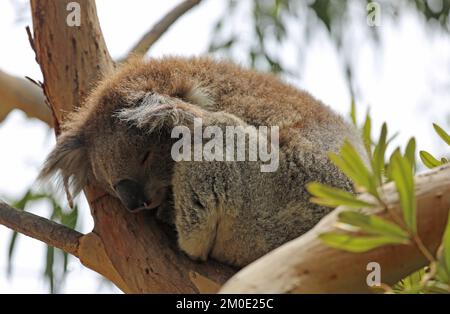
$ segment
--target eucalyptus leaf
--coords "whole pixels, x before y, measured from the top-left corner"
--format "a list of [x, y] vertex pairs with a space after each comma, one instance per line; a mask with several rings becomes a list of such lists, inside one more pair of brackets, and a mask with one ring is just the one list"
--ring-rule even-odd
[[345, 211], [338, 214], [339, 221], [359, 228], [363, 232], [370, 234], [396, 238], [400, 241], [404, 241], [406, 243], [410, 240], [409, 234], [399, 226], [391, 222], [377, 216], [373, 215], [368, 215], [361, 213], [353, 211]]
[[369, 109], [366, 114], [365, 123], [364, 121], [363, 130], [363, 141], [368, 155], [370, 155], [372, 154], [371, 149], [372, 145], [371, 132], [371, 119], [369, 111]]
[[442, 281], [448, 284], [450, 284], [450, 216], [449, 214], [447, 221], [447, 223], [443, 237], [442, 244], [442, 250], [440, 254], [439, 259], [437, 273], [437, 277]]
[[376, 184], [380, 186], [383, 181], [382, 179], [385, 171], [385, 154], [387, 147], [387, 127], [386, 123], [383, 123], [380, 134], [378, 142], [375, 146], [373, 154], [372, 162], [372, 166], [373, 172], [377, 181]]
[[51, 246], [47, 246], [46, 260], [45, 264], [45, 268], [44, 275], [48, 278], [50, 285], [50, 292], [53, 293], [55, 292], [55, 281], [53, 265], [54, 265], [54, 259], [55, 249]]
[[350, 116], [352, 123], [356, 128], [357, 126], [356, 109], [355, 101], [353, 98], [351, 102]]
[[376, 184], [373, 177], [357, 151], [355, 149], [348, 141], [345, 141], [340, 151], [340, 156], [332, 152], [329, 153], [329, 159], [341, 170], [351, 179], [358, 185], [365, 188], [373, 195], [377, 195]]
[[442, 162], [438, 160], [433, 156], [429, 153], [425, 151], [420, 151], [420, 153], [419, 154], [422, 161], [427, 168], [434, 168], [439, 166], [442, 165]]
[[411, 165], [414, 172], [415, 172], [416, 166], [416, 160], [415, 156], [416, 148], [416, 142], [414, 137], [412, 137], [408, 142], [405, 151], [405, 158], [407, 158]]
[[7, 274], [10, 275], [12, 274], [13, 265], [12, 263], [12, 259], [15, 247], [16, 247], [17, 239], [19, 234], [17, 231], [13, 231], [11, 236], [11, 240], [10, 240], [8, 249], [7, 266]]
[[398, 192], [404, 220], [409, 230], [415, 233], [417, 232], [416, 221], [416, 200], [413, 173], [412, 168], [408, 160], [400, 154], [400, 150], [396, 150], [391, 157], [390, 166], [391, 166], [391, 170], [390, 174]]
[[444, 141], [448, 145], [450, 145], [450, 135], [445, 131], [438, 125], [434, 123], [433, 122], [433, 126], [436, 132]]
[[404, 240], [401, 241], [397, 239], [392, 237], [380, 236], [364, 236], [356, 235], [345, 233], [338, 233], [330, 232], [328, 233], [323, 233], [319, 235], [319, 238], [331, 247], [351, 252], [358, 253], [366, 252], [377, 248], [382, 246], [396, 244], [406, 244]]
[[353, 208], [369, 207], [373, 207], [375, 205], [358, 199], [357, 200], [356, 196], [349, 192], [335, 188], [331, 187], [318, 183], [311, 183], [307, 185], [307, 190], [315, 197], [310, 200], [314, 203], [324, 206], [331, 207], [335, 207], [343, 205]]

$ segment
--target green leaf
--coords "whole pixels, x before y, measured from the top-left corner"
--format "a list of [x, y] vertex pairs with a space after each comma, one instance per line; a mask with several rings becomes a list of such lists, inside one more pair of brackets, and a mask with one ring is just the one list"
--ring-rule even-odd
[[366, 114], [365, 123], [364, 121], [363, 130], [363, 139], [364, 145], [369, 156], [372, 154], [371, 151], [372, 144], [371, 133], [371, 119], [369, 111], [369, 109]]
[[359, 154], [349, 142], [345, 141], [340, 151], [340, 155], [330, 152], [329, 155], [330, 160], [351, 179], [358, 185], [365, 188], [369, 192], [374, 196], [378, 196], [376, 181], [375, 180], [369, 171], [367, 167], [359, 155]]
[[74, 209], [67, 213], [62, 213], [61, 216], [61, 223], [66, 226], [71, 228], [74, 229], [76, 225], [78, 217], [78, 209], [75, 205]]
[[422, 279], [426, 273], [426, 268], [422, 268], [417, 271], [409, 275], [398, 282], [393, 286], [393, 288], [394, 292], [399, 293], [418, 293], [422, 290], [422, 286], [421, 283]]
[[448, 145], [450, 145], [450, 135], [443, 130], [440, 126], [434, 123], [433, 122], [433, 126], [436, 132], [447, 144]]
[[356, 196], [349, 192], [318, 183], [309, 183], [307, 186], [307, 190], [315, 197], [311, 199], [311, 202], [324, 206], [336, 208], [337, 206], [344, 205], [353, 208], [369, 207], [373, 207], [375, 205], [358, 199], [357, 200]]
[[319, 238], [331, 247], [351, 252], [358, 253], [366, 252], [379, 247], [387, 245], [396, 244], [404, 244], [404, 241], [397, 241], [395, 238], [382, 236], [360, 236], [344, 233], [338, 233], [330, 232], [328, 233], [323, 233], [319, 235]]
[[[20, 199], [12, 203], [12, 207], [22, 210], [24, 210], [28, 203], [34, 201], [49, 197], [45, 194], [36, 194], [32, 192], [31, 188], [29, 188]], [[17, 239], [19, 235], [16, 231], [13, 231], [12, 234], [8, 249], [7, 266], [7, 273], [9, 276], [12, 272], [13, 267], [12, 260], [13, 255], [16, 247]]]
[[61, 251], [60, 252], [62, 253], [63, 257], [63, 276], [67, 273], [68, 267], [68, 261], [69, 257], [67, 252]]
[[355, 100], [353, 99], [352, 98], [351, 104], [350, 117], [353, 124], [353, 125], [357, 127], [356, 110]]
[[414, 172], [415, 172], [416, 164], [415, 154], [416, 150], [416, 142], [414, 137], [412, 137], [408, 142], [405, 151], [405, 155], [403, 155], [407, 158], [411, 165]]
[[428, 281], [426, 285], [423, 290], [424, 290], [424, 293], [431, 294], [449, 294], [450, 290], [450, 285], [436, 281]]
[[442, 250], [440, 253], [438, 265], [437, 274], [438, 279], [445, 283], [450, 284], [450, 214], [449, 214], [445, 231], [443, 236], [442, 245]]
[[391, 157], [390, 166], [391, 164], [391, 173], [390, 171], [391, 178], [395, 183], [398, 192], [404, 220], [408, 228], [414, 233], [416, 233], [416, 201], [414, 184], [413, 173], [411, 166], [408, 160], [399, 153], [401, 152], [397, 149]]
[[340, 222], [354, 226], [358, 227], [361, 231], [369, 234], [390, 237], [394, 238], [399, 241], [403, 241], [405, 244], [409, 242], [409, 234], [399, 226], [391, 222], [377, 216], [373, 215], [368, 215], [361, 213], [353, 211], [343, 211], [338, 216]]
[[19, 234], [18, 232], [14, 231], [13, 230], [11, 237], [8, 250], [7, 267], [7, 274], [9, 277], [12, 273], [13, 264], [12, 263], [12, 259], [16, 243], [17, 243], [17, 238]]
[[420, 151], [420, 153], [419, 154], [422, 161], [427, 168], [434, 168], [439, 166], [442, 165], [442, 162], [438, 160], [433, 156], [429, 153], [425, 151]]
[[62, 209], [60, 205], [54, 200], [52, 198], [52, 212], [50, 218], [51, 220], [55, 220], [56, 219], [61, 220], [62, 213]]
[[51, 293], [55, 293], [55, 282], [53, 266], [54, 264], [54, 255], [55, 251], [54, 247], [50, 246], [47, 246], [46, 260], [44, 276], [48, 278], [50, 285], [50, 289]]
[[383, 123], [381, 130], [380, 135], [378, 142], [375, 146], [372, 161], [372, 166], [373, 172], [377, 181], [377, 186], [382, 184], [383, 180], [382, 179], [384, 175], [385, 169], [385, 154], [387, 147], [387, 124]]

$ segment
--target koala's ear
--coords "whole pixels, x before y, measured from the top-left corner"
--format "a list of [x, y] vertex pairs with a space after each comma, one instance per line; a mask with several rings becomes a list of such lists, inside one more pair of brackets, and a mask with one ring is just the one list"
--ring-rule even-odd
[[198, 106], [185, 102], [182, 100], [177, 98], [173, 98], [155, 93], [148, 93], [137, 107], [127, 108], [122, 109], [115, 113], [116, 117], [123, 121], [131, 124], [139, 128], [149, 132], [158, 131], [164, 128], [170, 128], [177, 125], [184, 125], [188, 126], [193, 124], [194, 118], [201, 118], [206, 112]]
[[39, 181], [44, 182], [54, 177], [58, 178], [60, 182], [64, 183], [64, 187], [68, 187], [74, 196], [78, 194], [87, 184], [88, 179], [90, 175], [90, 166], [87, 157], [86, 145], [82, 135], [68, 131], [67, 133], [64, 133], [59, 136], [56, 146], [47, 158], [41, 171], [38, 177]]

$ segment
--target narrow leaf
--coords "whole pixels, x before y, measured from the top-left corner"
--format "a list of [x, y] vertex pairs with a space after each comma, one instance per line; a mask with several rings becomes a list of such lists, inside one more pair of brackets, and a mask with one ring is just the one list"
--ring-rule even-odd
[[416, 163], [415, 153], [416, 151], [416, 142], [414, 137], [412, 137], [408, 142], [408, 143], [405, 150], [405, 155], [403, 155], [407, 158], [411, 165], [415, 173]]
[[357, 126], [356, 112], [356, 108], [355, 101], [356, 100], [352, 99], [351, 104], [350, 117], [352, 122], [354, 126]]
[[438, 125], [434, 123], [433, 122], [433, 126], [436, 132], [447, 144], [448, 145], [450, 145], [450, 135], [445, 131]]
[[429, 153], [425, 151], [420, 151], [420, 153], [419, 154], [422, 161], [427, 168], [434, 168], [439, 166], [442, 165], [442, 162], [438, 160], [433, 156]]
[[345, 211], [338, 214], [339, 221], [354, 226], [359, 227], [361, 231], [371, 234], [395, 238], [406, 243], [409, 241], [409, 234], [404, 230], [397, 225], [391, 222], [377, 216], [371, 215], [365, 215], [365, 214], [353, 211]]
[[372, 166], [373, 172], [377, 180], [376, 184], [379, 185], [382, 183], [385, 170], [385, 154], [387, 147], [387, 124], [383, 123], [381, 130], [380, 135], [378, 142], [375, 146], [373, 156], [372, 162]]
[[409, 162], [406, 158], [401, 155], [399, 150], [396, 150], [392, 156], [390, 164], [391, 166], [391, 173], [392, 179], [395, 183], [398, 192], [404, 220], [409, 229], [416, 234], [416, 199], [415, 194], [413, 174], [411, 166]]
[[343, 205], [353, 208], [369, 207], [373, 207], [375, 205], [358, 199], [357, 200], [356, 196], [346, 191], [331, 187], [318, 183], [311, 183], [307, 185], [307, 190], [315, 197], [311, 199], [312, 202], [320, 205], [334, 208], [338, 206]]
[[8, 276], [12, 274], [13, 265], [12, 261], [14, 250], [16, 246], [17, 240], [19, 233], [15, 231], [13, 231], [11, 237], [8, 250], [7, 267], [7, 272]]
[[345, 141], [342, 147], [340, 153], [340, 157], [332, 153], [329, 156], [331, 161], [347, 175], [351, 179], [358, 185], [367, 189], [372, 194], [377, 194], [376, 185], [373, 181], [372, 177], [367, 167], [353, 146], [347, 141]]
[[54, 255], [55, 251], [53, 246], [47, 246], [47, 252], [46, 257], [45, 270], [44, 275], [48, 278], [50, 285], [50, 292], [53, 293], [55, 292], [55, 282], [53, 266], [54, 264]]
[[367, 152], [369, 156], [372, 154], [371, 151], [372, 142], [371, 135], [371, 119], [369, 111], [369, 109], [366, 114], [365, 123], [364, 121], [363, 130], [363, 141]]
[[450, 214], [448, 217], [446, 228], [443, 237], [442, 244], [442, 250], [439, 259], [437, 274], [438, 278], [448, 284], [450, 284]]
[[349, 234], [328, 232], [330, 233], [324, 233], [319, 235], [319, 238], [331, 247], [351, 252], [357, 253], [366, 252], [379, 247], [387, 245], [396, 244], [405, 244], [404, 241], [399, 241], [394, 238], [390, 237], [378, 236], [358, 236]]

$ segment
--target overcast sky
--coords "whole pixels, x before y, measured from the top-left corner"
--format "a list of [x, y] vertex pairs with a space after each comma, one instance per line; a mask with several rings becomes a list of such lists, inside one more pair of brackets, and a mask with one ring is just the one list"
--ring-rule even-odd
[[[361, 90], [360, 117], [370, 103], [376, 129], [385, 120], [394, 131], [401, 131], [396, 143], [405, 143], [410, 136], [416, 135], [419, 148], [442, 153], [442, 146], [432, 131], [431, 122], [436, 121], [444, 126], [448, 126], [445, 114], [449, 113], [450, 70], [450, 41], [448, 35], [433, 34], [425, 28], [424, 24], [409, 14], [404, 14], [396, 26], [381, 18], [381, 49], [377, 50], [361, 35], [354, 50], [355, 60], [358, 65], [355, 76]], [[14, 111], [0, 126], [0, 198], [13, 199], [21, 195], [33, 181], [42, 162], [54, 143], [53, 133], [41, 122], [28, 119], [20, 111]], [[304, 49], [306, 57], [300, 78], [294, 82], [342, 114], [347, 114], [350, 98], [335, 50], [323, 32], [307, 47], [288, 46], [283, 49], [283, 57], [289, 64], [296, 49]], [[157, 1], [131, 0], [125, 1], [97, 0], [98, 13], [107, 44], [113, 57], [121, 57], [159, 17], [179, 2], [175, 0]], [[208, 0], [202, 5], [185, 15], [153, 46], [150, 56], [177, 55], [200, 55], [207, 50], [213, 25], [224, 9], [224, 0]], [[6, 258], [11, 232], [0, 225], [0, 293], [17, 292], [48, 293], [48, 286], [42, 275], [45, 261], [44, 244], [21, 235], [14, 259], [14, 272], [9, 280], [6, 275]], [[19, 76], [28, 76], [38, 80], [42, 78], [27, 39], [24, 26], [32, 23], [26, 17], [25, 21], [15, 22], [16, 12], [9, 1], [0, 1], [0, 40], [3, 44], [0, 50], [0, 70]], [[116, 288], [106, 284], [100, 284], [99, 276], [82, 266], [74, 257], [70, 262], [68, 280], [62, 292], [88, 293], [93, 292], [119, 292]], [[92, 227], [92, 223], [87, 206], [83, 206], [80, 232], [89, 232]], [[45, 203], [36, 203], [31, 210], [39, 215], [48, 216], [49, 211]], [[242, 23], [243, 37], [246, 29], [245, 19], [238, 20], [234, 23]], [[365, 19], [351, 31], [360, 34], [358, 27], [364, 27]]]

